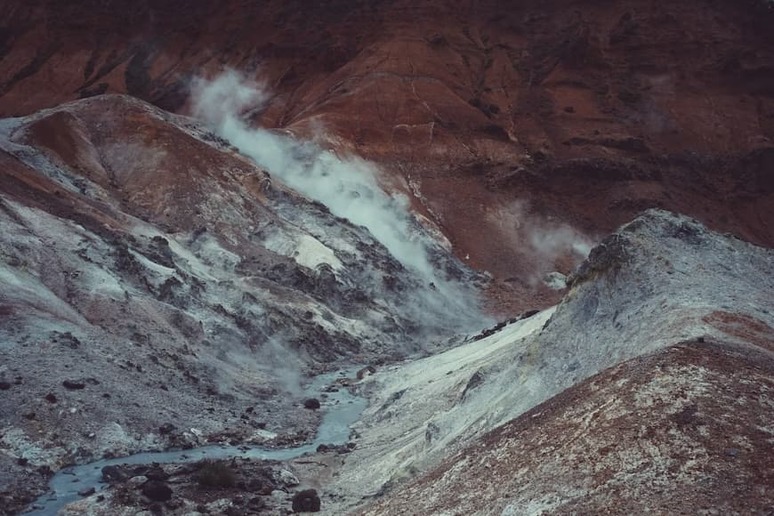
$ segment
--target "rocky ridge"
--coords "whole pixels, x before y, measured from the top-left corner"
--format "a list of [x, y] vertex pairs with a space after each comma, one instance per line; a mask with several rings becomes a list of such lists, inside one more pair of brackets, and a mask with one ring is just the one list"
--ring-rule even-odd
[[[600, 510], [613, 507], [615, 512], [678, 511], [726, 507], [731, 512], [753, 507], [763, 510], [772, 502], [770, 455], [774, 423], [771, 398], [774, 331], [772, 285], [774, 252], [708, 230], [692, 218], [651, 210], [605, 239], [570, 279], [570, 289], [557, 307], [509, 324], [492, 335], [434, 356], [390, 368], [364, 381], [373, 401], [355, 428], [357, 447], [330, 488], [367, 514], [482, 513], [534, 514]], [[329, 514], [345, 509], [336, 505]]]
[[[48, 474], [66, 464], [141, 450], [219, 441], [288, 443], [306, 440], [319, 416], [297, 407], [303, 375], [343, 362], [391, 360], [438, 344], [465, 320], [443, 316], [444, 306], [475, 306], [469, 287], [460, 287], [458, 299], [445, 299], [426, 279], [399, 262], [364, 229], [332, 215], [328, 209], [285, 188], [194, 120], [170, 114], [127, 96], [102, 96], [69, 104], [22, 119], [3, 120], [0, 157], [3, 191], [0, 195], [2, 238], [0, 313], [3, 319], [0, 376], [4, 390], [0, 406], [4, 424], [0, 434], [5, 492], [39, 490]], [[460, 285], [478, 277], [427, 236], [434, 260]], [[299, 416], [287, 420], [288, 410]]]

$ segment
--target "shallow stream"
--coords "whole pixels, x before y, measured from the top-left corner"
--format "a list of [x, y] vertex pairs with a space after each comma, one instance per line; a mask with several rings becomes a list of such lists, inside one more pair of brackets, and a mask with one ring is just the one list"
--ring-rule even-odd
[[[348, 441], [351, 425], [356, 422], [368, 403], [365, 399], [351, 394], [348, 389], [342, 387], [336, 392], [326, 392], [327, 397], [323, 399], [321, 410], [325, 411], [315, 439], [310, 443], [291, 448], [269, 449], [257, 445], [249, 446], [210, 445], [192, 449], [171, 451], [143, 452], [125, 457], [99, 460], [88, 464], [68, 467], [58, 472], [49, 482], [49, 491], [38, 499], [25, 514], [38, 515], [55, 515], [62, 507], [81, 498], [77, 492], [94, 487], [98, 492], [107, 486], [102, 481], [102, 468], [112, 465], [142, 465], [154, 463], [185, 463], [194, 462], [204, 459], [226, 459], [235, 457], [265, 460], [286, 461], [315, 451], [320, 444], [342, 445]], [[323, 374], [315, 377], [306, 389], [305, 396], [320, 398], [325, 388], [337, 378], [346, 376], [347, 372]]]

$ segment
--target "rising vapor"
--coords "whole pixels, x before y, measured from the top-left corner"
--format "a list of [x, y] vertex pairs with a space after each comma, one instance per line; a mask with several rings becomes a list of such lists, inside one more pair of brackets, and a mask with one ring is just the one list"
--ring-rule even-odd
[[433, 265], [428, 251], [439, 247], [409, 211], [409, 201], [404, 195], [387, 193], [379, 187], [377, 179], [378, 171], [375, 165], [354, 156], [341, 157], [312, 143], [247, 125], [244, 115], [261, 108], [268, 96], [262, 86], [230, 69], [212, 80], [196, 79], [191, 90], [193, 115], [208, 123], [219, 136], [227, 140], [241, 152], [290, 187], [311, 199], [322, 203], [335, 215], [367, 229], [402, 265], [422, 279], [425, 287], [414, 295], [422, 306], [415, 317], [432, 317], [459, 324], [463, 321], [477, 327], [487, 322], [478, 309], [478, 301], [469, 288], [449, 279]]

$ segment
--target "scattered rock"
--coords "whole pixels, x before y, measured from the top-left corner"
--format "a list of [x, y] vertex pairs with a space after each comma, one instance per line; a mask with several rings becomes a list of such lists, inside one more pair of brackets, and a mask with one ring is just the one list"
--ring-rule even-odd
[[66, 389], [71, 390], [81, 390], [85, 388], [85, 383], [81, 382], [82, 381], [69, 380], [65, 380], [61, 383]]
[[173, 491], [166, 483], [156, 480], [148, 480], [142, 487], [142, 494], [152, 501], [161, 502], [171, 499]]
[[304, 407], [307, 409], [312, 410], [316, 410], [320, 408], [321, 406], [320, 401], [314, 398], [309, 398], [304, 401]]
[[351, 453], [355, 449], [357, 445], [353, 441], [343, 445], [321, 444], [316, 448], [316, 452], [319, 453], [334, 452], [340, 454], [344, 454]]
[[87, 497], [92, 495], [95, 494], [96, 490], [94, 487], [88, 487], [78, 491], [78, 495], [82, 497]]
[[296, 493], [292, 499], [292, 507], [293, 511], [298, 513], [305, 512], [319, 512], [321, 507], [321, 501], [315, 489], [308, 489]]
[[11, 386], [11, 385], [9, 382], [5, 381], [0, 381], [0, 390], [9, 390]]
[[48, 393], [44, 398], [46, 401], [52, 404], [57, 403], [58, 400], [56, 396], [52, 393]]

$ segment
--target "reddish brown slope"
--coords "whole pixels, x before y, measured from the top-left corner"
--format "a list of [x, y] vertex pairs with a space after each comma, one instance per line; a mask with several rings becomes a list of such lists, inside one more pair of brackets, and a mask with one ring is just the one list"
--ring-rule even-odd
[[529, 243], [530, 228], [569, 223], [592, 237], [607, 233], [646, 207], [658, 206], [694, 215], [714, 227], [764, 245], [774, 245], [773, 151], [774, 131], [774, 42], [769, 29], [774, 19], [764, 3], [697, 0], [667, 4], [639, 0], [585, 2], [566, 0], [508, 2], [484, 1], [279, 2], [83, 1], [65, 4], [53, 1], [21, 2], [16, 0], [0, 8], [5, 27], [0, 32], [0, 114], [21, 114], [68, 99], [104, 92], [128, 92], [171, 110], [185, 109], [190, 77], [230, 66], [263, 78], [274, 95], [259, 116], [262, 124], [308, 134], [321, 127], [340, 138], [336, 142], [378, 162], [413, 186], [416, 207], [432, 215], [454, 244], [458, 255], [501, 280], [501, 304], [533, 293], [535, 271], [570, 268], [571, 262], [538, 255]]

